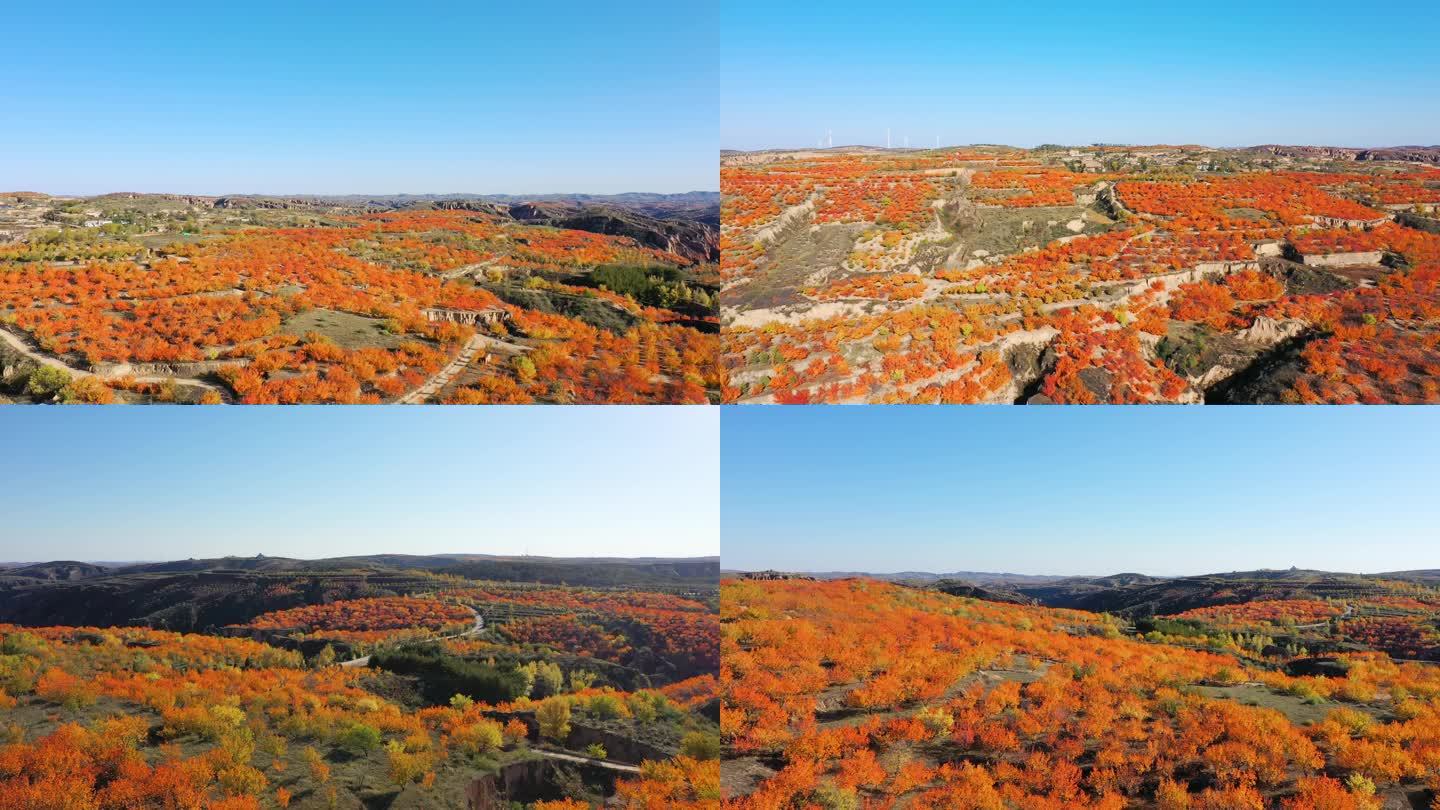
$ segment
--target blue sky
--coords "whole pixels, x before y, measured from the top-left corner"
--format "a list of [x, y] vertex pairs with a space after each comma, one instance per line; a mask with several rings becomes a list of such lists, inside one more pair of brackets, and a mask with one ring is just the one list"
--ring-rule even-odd
[[0, 416], [6, 463], [0, 466], [0, 561], [52, 559], [129, 560], [264, 554], [308, 558], [375, 553], [475, 553], [562, 556], [691, 556], [718, 554], [718, 409], [698, 407], [582, 407], [384, 408], [287, 406], [279, 408], [6, 408]]
[[717, 189], [718, 3], [606, 3], [376, 2], [91, 2], [82, 2], [9, 4], [2, 15], [6, 41], [0, 52], [5, 126], [0, 127], [0, 189], [85, 194], [123, 190], [198, 193], [411, 193], [674, 192]]
[[1369, 572], [1440, 567], [1440, 472], [1440, 411], [1426, 408], [1336, 407], [1264, 408], [1092, 407], [1052, 408], [751, 406], [725, 409], [722, 419], [722, 564], [740, 570], [976, 571], [1103, 575], [1125, 571], [1167, 576], [1289, 566]]
[[1440, 142], [1440, 48], [1435, 47], [1440, 25], [1433, 3], [1402, 0], [1372, 8], [1334, 2], [1274, 2], [1146, 3], [1112, 6], [1072, 2], [974, 3], [925, 0], [891, 5], [834, 0], [779, 3], [727, 0], [722, 10], [721, 147], [742, 149], [814, 146], [829, 128], [836, 144], [883, 144], [888, 126], [898, 147], [907, 133], [912, 146], [979, 143], [1200, 143], [1219, 146], [1282, 143], [1375, 146]]

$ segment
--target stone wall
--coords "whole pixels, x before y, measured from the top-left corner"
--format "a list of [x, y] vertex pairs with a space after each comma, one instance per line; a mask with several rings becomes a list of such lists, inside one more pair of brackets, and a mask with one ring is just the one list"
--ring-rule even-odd
[[1249, 270], [1259, 270], [1259, 263], [1255, 260], [1242, 260], [1238, 261], [1212, 261], [1200, 262], [1195, 265], [1195, 271], [1202, 274], [1219, 273], [1227, 274]]
[[511, 319], [508, 310], [497, 308], [482, 310], [462, 310], [439, 308], [429, 308], [423, 311], [429, 321], [434, 322], [443, 321], [473, 325], [479, 323], [489, 324], [497, 322], [507, 322]]
[[673, 757], [677, 752], [667, 751], [639, 740], [633, 739], [598, 728], [572, 723], [572, 730], [565, 744], [566, 748], [573, 751], [584, 751], [589, 745], [597, 743], [605, 747], [608, 760], [625, 764], [639, 764], [644, 761], [661, 761]]
[[1363, 252], [1347, 252], [1323, 254], [1308, 254], [1303, 256], [1302, 261], [1306, 266], [1335, 267], [1381, 264], [1385, 254], [1381, 251], [1365, 251]]
[[1321, 227], [1332, 228], [1371, 228], [1392, 220], [1394, 215], [1368, 220], [1356, 220], [1333, 217], [1312, 215], [1308, 218]]
[[112, 379], [129, 375], [142, 376], [199, 377], [215, 373], [223, 368], [249, 365], [250, 358], [234, 358], [236, 359], [165, 363], [101, 363], [93, 365], [90, 370], [97, 375], [108, 379]]

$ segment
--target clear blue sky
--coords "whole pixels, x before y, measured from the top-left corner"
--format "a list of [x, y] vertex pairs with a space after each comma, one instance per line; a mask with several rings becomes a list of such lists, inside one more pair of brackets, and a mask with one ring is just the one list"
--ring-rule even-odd
[[1440, 142], [1440, 21], [1433, 2], [1400, 0], [1373, 7], [1332, 1], [1093, 4], [1076, 2], [957, 2], [929, 0], [887, 5], [847, 0], [774, 2], [727, 0], [722, 10], [721, 146], [726, 148], [813, 147], [829, 128], [836, 144], [883, 144], [887, 125], [897, 146], [907, 133], [913, 146], [986, 142], [1030, 146], [1048, 142], [1201, 143], [1220, 146], [1274, 143], [1380, 146]]
[[5, 462], [0, 468], [0, 561], [52, 559], [119, 560], [265, 555], [310, 558], [375, 553], [475, 553], [562, 556], [690, 556], [718, 554], [718, 409], [699, 407], [570, 407], [390, 408], [284, 406], [277, 408], [5, 408], [0, 413]]
[[717, 186], [718, 3], [624, 2], [377, 2], [373, 0], [119, 3], [82, 1], [6, 3], [0, 52], [4, 125], [0, 127], [0, 189], [85, 194], [122, 190], [200, 193], [508, 193], [714, 190]]
[[1290, 567], [1367, 572], [1440, 567], [1440, 409], [1355, 407], [1244, 408], [1055, 407], [727, 407], [722, 417], [722, 564], [740, 570], [976, 571], [1103, 575], [1125, 571], [1169, 575]]

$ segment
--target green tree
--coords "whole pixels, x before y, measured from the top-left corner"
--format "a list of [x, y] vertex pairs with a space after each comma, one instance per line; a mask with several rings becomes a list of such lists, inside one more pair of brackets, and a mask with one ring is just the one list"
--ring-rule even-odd
[[700, 760], [707, 760], [718, 759], [720, 755], [720, 742], [718, 737], [699, 731], [693, 731], [686, 734], [681, 740], [680, 753], [685, 756]]
[[534, 379], [537, 373], [535, 365], [532, 359], [525, 355], [517, 355], [512, 361], [512, 365], [518, 377], [523, 381], [528, 382]]
[[331, 645], [327, 645], [313, 658], [312, 663], [315, 668], [325, 668], [333, 665], [336, 661], [336, 655]]
[[362, 755], [374, 750], [380, 746], [381, 740], [381, 734], [377, 728], [364, 724], [356, 723], [347, 728], [336, 741], [340, 748], [354, 755]]
[[555, 662], [534, 662], [535, 679], [533, 683], [533, 697], [542, 699], [559, 694], [563, 689], [564, 678], [562, 670]]

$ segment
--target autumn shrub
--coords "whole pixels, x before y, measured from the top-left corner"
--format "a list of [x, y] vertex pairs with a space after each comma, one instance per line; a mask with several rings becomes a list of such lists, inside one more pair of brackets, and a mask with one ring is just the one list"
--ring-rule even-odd
[[95, 691], [86, 681], [58, 668], [52, 668], [42, 673], [35, 686], [35, 693], [44, 699], [61, 705], [70, 710], [74, 710], [94, 704], [97, 698]]
[[650, 696], [657, 693], [636, 692], [626, 696], [626, 705], [630, 714], [638, 723], [649, 723], [655, 721], [658, 715], [655, 703]]
[[112, 404], [115, 400], [115, 392], [96, 377], [88, 376], [75, 379], [60, 389], [58, 396], [61, 402], [67, 404]]
[[392, 741], [386, 744], [387, 770], [390, 779], [396, 784], [401, 786], [420, 781], [431, 766], [431, 758], [427, 753], [407, 751], [404, 745], [398, 741]]
[[613, 695], [598, 695], [590, 699], [586, 707], [586, 711], [595, 718], [602, 720], [611, 720], [621, 717], [624, 711], [623, 704]]
[[503, 728], [503, 739], [506, 746], [512, 747], [524, 742], [528, 738], [529, 728], [525, 722], [517, 718], [513, 718], [506, 722]]
[[494, 720], [483, 719], [476, 722], [459, 728], [453, 733], [452, 738], [463, 750], [472, 755], [490, 754], [504, 745], [504, 734], [500, 724]]
[[922, 709], [916, 714], [916, 718], [922, 723], [933, 739], [942, 739], [949, 737], [953, 729], [955, 721], [953, 715], [941, 707], [927, 707]]
[[262, 772], [248, 765], [236, 764], [220, 769], [216, 774], [216, 780], [219, 787], [226, 795], [236, 797], [257, 796], [268, 786], [268, 780]]

